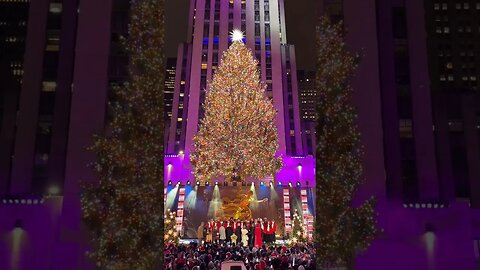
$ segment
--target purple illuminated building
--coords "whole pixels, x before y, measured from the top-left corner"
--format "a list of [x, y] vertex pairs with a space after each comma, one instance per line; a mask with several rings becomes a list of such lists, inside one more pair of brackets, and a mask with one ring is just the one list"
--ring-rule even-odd
[[373, 195], [378, 199], [379, 224], [384, 230], [368, 251], [357, 257], [357, 269], [479, 269], [480, 218], [479, 157], [480, 152], [478, 76], [478, 18], [480, 14], [480, 4], [475, 1], [432, 1], [405, 0], [391, 1], [324, 0], [319, 2], [320, 13], [329, 15], [334, 21], [345, 20], [347, 46], [361, 55], [361, 61], [352, 83], [356, 94], [354, 101], [358, 111], [358, 121], [365, 150], [364, 166], [366, 182], [358, 192], [358, 199], [362, 200]]
[[[188, 181], [195, 181], [191, 171], [189, 157], [193, 143], [192, 138], [197, 133], [200, 120], [203, 114], [202, 104], [205, 98], [205, 91], [208, 87], [207, 81], [211, 80], [223, 53], [231, 42], [228, 34], [234, 29], [242, 30], [245, 36], [244, 41], [259, 61], [261, 80], [267, 84], [267, 96], [271, 98], [277, 111], [276, 125], [278, 130], [279, 148], [277, 154], [283, 156], [285, 165], [274, 177], [276, 181], [286, 183], [299, 181], [304, 185], [314, 186], [314, 161], [312, 148], [314, 133], [303, 132], [300, 114], [296, 63], [294, 46], [287, 44], [287, 36], [285, 24], [284, 0], [223, 1], [217, 0], [198, 0], [190, 2], [189, 24], [187, 42], [179, 45], [177, 56], [175, 88], [171, 121], [167, 132], [168, 142], [165, 151], [165, 181], [180, 182], [184, 184]], [[310, 139], [310, 152], [305, 146]]]
[[125, 65], [128, 59], [120, 49], [119, 36], [127, 32], [129, 1], [66, 0], [62, 1], [38, 0], [16, 0], [12, 1], [0, 1], [0, 35], [2, 80], [9, 81], [0, 85], [0, 124], [0, 240], [0, 269], [89, 269], [94, 268], [85, 256], [89, 237], [81, 222], [80, 199], [80, 182], [95, 182], [97, 177], [88, 165], [94, 160], [93, 154], [85, 149], [93, 142], [93, 134], [103, 132], [107, 120], [106, 107], [108, 91], [111, 85], [121, 82], [125, 77]]

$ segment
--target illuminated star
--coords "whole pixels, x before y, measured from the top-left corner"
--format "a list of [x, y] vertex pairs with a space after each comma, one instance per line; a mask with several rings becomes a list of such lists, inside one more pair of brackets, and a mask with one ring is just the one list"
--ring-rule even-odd
[[243, 41], [243, 36], [244, 38], [243, 32], [237, 29], [234, 29], [230, 34], [230, 36], [233, 42], [238, 41]]

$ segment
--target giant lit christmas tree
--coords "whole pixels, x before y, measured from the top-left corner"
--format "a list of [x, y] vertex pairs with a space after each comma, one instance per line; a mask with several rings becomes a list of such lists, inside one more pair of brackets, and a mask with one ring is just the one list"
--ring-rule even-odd
[[318, 101], [317, 115], [318, 119], [317, 132], [317, 149], [316, 170], [317, 178], [316, 195], [316, 209], [317, 213], [316, 234], [318, 266], [325, 267], [338, 264], [353, 268], [355, 255], [360, 251], [366, 249], [377, 233], [373, 198], [355, 208], [352, 203], [355, 193], [362, 181], [362, 159], [363, 153], [360, 141], [360, 134], [356, 125], [356, 114], [352, 102], [353, 91], [349, 84], [349, 80], [356, 67], [356, 57], [345, 48], [341, 24], [331, 25], [327, 19], [323, 18], [320, 22], [317, 34], [317, 77]]
[[191, 162], [193, 166], [193, 172], [197, 180], [207, 181], [216, 176], [222, 176], [226, 179], [244, 179], [249, 176], [259, 179], [275, 174], [282, 166], [281, 157], [275, 157], [278, 147], [278, 138], [275, 122], [276, 111], [271, 102], [266, 96], [265, 91], [266, 85], [261, 83], [258, 68], [258, 62], [242, 41], [242, 33], [237, 30], [232, 35], [233, 43], [223, 55], [221, 62], [207, 92], [204, 106], [205, 115], [201, 122], [198, 134], [194, 138], [194, 150], [191, 155]]
[[86, 186], [82, 194], [81, 201], [84, 221], [93, 234], [92, 251], [88, 253], [99, 269], [153, 269], [162, 261], [163, 237], [163, 131], [163, 78], [164, 74], [163, 45], [163, 0], [131, 0], [129, 34], [126, 46], [129, 57], [129, 82], [113, 90], [114, 99], [109, 102], [112, 120], [109, 124], [111, 132], [97, 137], [91, 149], [96, 155], [95, 169], [99, 179], [98, 183]]

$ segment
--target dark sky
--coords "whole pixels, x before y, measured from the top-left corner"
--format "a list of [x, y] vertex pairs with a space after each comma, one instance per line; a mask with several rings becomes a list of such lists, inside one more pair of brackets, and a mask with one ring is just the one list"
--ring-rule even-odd
[[[295, 45], [297, 61], [297, 69], [301, 69], [314, 70], [315, 66], [314, 52], [315, 22], [316, 13], [315, 0], [285, 0], [287, 37], [288, 43]], [[166, 0], [166, 49], [167, 57], [176, 57], [177, 49], [178, 44], [186, 40], [186, 33], [188, 25], [188, 16], [189, 0]]]

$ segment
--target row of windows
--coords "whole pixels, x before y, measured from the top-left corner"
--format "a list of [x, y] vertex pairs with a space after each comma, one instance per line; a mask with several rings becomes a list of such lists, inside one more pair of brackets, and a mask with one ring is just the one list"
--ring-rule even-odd
[[[442, 34], [447, 34], [451, 33], [450, 29], [451, 28], [447, 26], [443, 27], [437, 26], [436, 29], [436, 33]], [[456, 31], [459, 33], [472, 33], [472, 27], [468, 26], [462, 27], [464, 26], [460, 26], [456, 28]], [[480, 32], [480, 25], [477, 30]]]
[[[441, 80], [439, 81], [454, 81], [454, 76], [452, 75], [440, 75], [439, 79]], [[471, 76], [461, 76], [461, 80], [464, 81], [477, 81], [477, 76], [473, 76], [473, 75]]]
[[[473, 58], [475, 55], [473, 51], [461, 51], [457, 54], [461, 57], [469, 57]], [[440, 56], [438, 57], [450, 57], [451, 59], [452, 53], [449, 51], [439, 51], [438, 55]], [[473, 59], [472, 60], [473, 62]]]
[[[466, 3], [456, 3], [455, 5], [455, 9], [458, 10], [469, 10], [471, 6], [470, 7], [470, 3], [464, 2]], [[434, 6], [434, 10], [448, 10], [448, 3], [435, 3]], [[476, 3], [474, 7], [478, 10], [480, 10], [480, 3]]]
[[[27, 24], [27, 22], [25, 21], [17, 21], [19, 22], [15, 22], [15, 26], [26, 26]], [[11, 25], [10, 22], [4, 21], [0, 21], [0, 26], [7, 26]]]

